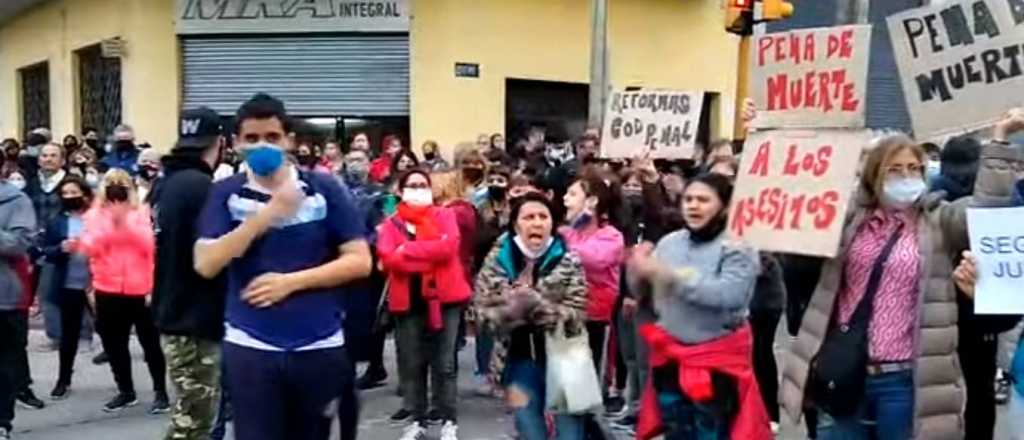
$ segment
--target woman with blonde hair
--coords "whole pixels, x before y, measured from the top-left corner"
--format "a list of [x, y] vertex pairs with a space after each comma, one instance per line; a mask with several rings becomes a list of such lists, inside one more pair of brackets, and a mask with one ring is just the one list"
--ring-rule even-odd
[[879, 439], [883, 440], [930, 439], [963, 439], [965, 391], [957, 356], [957, 300], [952, 278], [952, 255], [967, 247], [966, 206], [1003, 206], [1009, 199], [1015, 168], [1021, 165], [1021, 154], [1006, 142], [1008, 136], [1024, 128], [1024, 111], [1017, 109], [996, 125], [996, 138], [983, 149], [973, 196], [951, 203], [942, 202], [942, 194], [928, 194], [925, 179], [927, 155], [917, 143], [903, 135], [883, 137], [866, 158], [857, 196], [845, 221], [838, 257], [826, 260], [799, 332], [786, 360], [780, 399], [794, 419], [807, 407], [816, 407], [820, 412], [818, 439]]
[[166, 368], [158, 334], [149, 309], [149, 296], [152, 292], [155, 249], [155, 238], [149, 208], [140, 201], [131, 176], [123, 170], [113, 169], [106, 173], [101, 183], [95, 204], [84, 216], [84, 229], [76, 248], [88, 258], [92, 281], [92, 300], [95, 304], [98, 329], [119, 393], [103, 407], [106, 412], [118, 411], [138, 403], [132, 378], [129, 345], [131, 330], [135, 328], [138, 340], [143, 349], [155, 390], [155, 399], [150, 413], [166, 413], [170, 409], [165, 380]]

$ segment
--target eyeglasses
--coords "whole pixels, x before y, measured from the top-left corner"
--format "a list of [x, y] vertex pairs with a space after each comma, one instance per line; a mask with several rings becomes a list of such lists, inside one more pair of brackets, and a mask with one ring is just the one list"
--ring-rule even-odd
[[919, 164], [914, 164], [910, 165], [895, 165], [888, 167], [886, 171], [888, 176], [897, 177], [920, 177], [923, 175], [924, 167]]

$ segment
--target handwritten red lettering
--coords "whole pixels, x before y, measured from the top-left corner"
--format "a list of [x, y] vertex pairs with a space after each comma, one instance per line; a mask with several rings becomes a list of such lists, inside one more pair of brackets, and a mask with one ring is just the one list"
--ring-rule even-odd
[[755, 156], [755, 158], [747, 174], [763, 177], [768, 175], [769, 167], [771, 145], [770, 141], [766, 141], [759, 146]]
[[766, 90], [767, 94], [767, 111], [798, 109], [818, 109], [827, 113], [835, 111], [852, 112], [859, 108], [860, 103], [855, 94], [855, 84], [848, 81], [848, 76], [844, 68], [828, 71], [820, 72], [812, 70], [801, 76], [793, 77], [783, 72], [767, 78]]
[[736, 212], [729, 226], [731, 231], [738, 237], [742, 237], [751, 228], [756, 226], [770, 228], [777, 231], [791, 230], [798, 231], [812, 229], [822, 231], [833, 227], [838, 215], [839, 193], [835, 190], [829, 190], [819, 194], [791, 194], [782, 187], [763, 188], [758, 194], [738, 200], [735, 207]]

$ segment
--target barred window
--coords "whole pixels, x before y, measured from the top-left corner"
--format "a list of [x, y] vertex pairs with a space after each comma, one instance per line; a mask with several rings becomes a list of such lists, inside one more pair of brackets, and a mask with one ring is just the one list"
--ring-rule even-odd
[[49, 71], [47, 62], [41, 63], [19, 69], [19, 74], [21, 85], [22, 135], [26, 136], [31, 130], [41, 127], [50, 128], [50, 104]]
[[102, 139], [112, 134], [114, 128], [121, 123], [122, 108], [121, 89], [121, 58], [111, 58], [103, 57], [100, 45], [94, 45], [75, 51], [79, 65], [80, 119], [82, 127], [91, 127], [97, 129]]

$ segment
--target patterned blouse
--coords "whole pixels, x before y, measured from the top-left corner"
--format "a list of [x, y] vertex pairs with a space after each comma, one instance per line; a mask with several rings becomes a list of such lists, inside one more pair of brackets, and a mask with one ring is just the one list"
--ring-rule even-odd
[[903, 214], [878, 209], [868, 217], [858, 230], [850, 247], [839, 297], [839, 323], [844, 324], [849, 322], [858, 304], [865, 294], [871, 271], [887, 242], [899, 226], [903, 225], [900, 236], [887, 261], [873, 303], [869, 325], [869, 355], [872, 362], [896, 362], [912, 360], [914, 353], [914, 333], [917, 317], [921, 257], [917, 237], [916, 223]]

